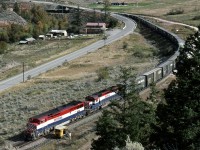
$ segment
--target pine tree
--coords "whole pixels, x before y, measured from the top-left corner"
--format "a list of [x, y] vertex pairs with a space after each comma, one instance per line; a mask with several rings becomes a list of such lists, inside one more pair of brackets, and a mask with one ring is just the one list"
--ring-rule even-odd
[[5, 52], [7, 48], [7, 43], [3, 41], [0, 41], [0, 55], [5, 53]]
[[199, 93], [200, 85], [200, 33], [196, 32], [195, 34], [190, 36], [186, 41], [184, 48], [180, 50], [180, 55], [177, 62], [177, 71], [178, 71], [176, 80], [170, 84], [169, 88], [165, 91], [165, 102], [161, 103], [158, 105], [156, 114], [158, 118], [158, 123], [155, 128], [156, 133], [152, 137], [153, 141], [161, 148], [172, 147], [182, 150], [192, 149], [194, 150], [200, 148], [200, 91]]
[[20, 9], [18, 4], [19, 3], [15, 2], [13, 8], [14, 6], [13, 11], [16, 12], [18, 15], [20, 13]]
[[107, 22], [108, 16], [109, 15], [108, 12], [110, 9], [110, 4], [111, 6], [110, 1], [111, 0], [103, 0], [104, 6], [103, 8], [104, 12], [104, 21]]
[[82, 24], [81, 12], [82, 12], [79, 7], [79, 4], [77, 10], [75, 13], [75, 19], [72, 23], [75, 30], [74, 32], [75, 32], [79, 33], [81, 28]]
[[132, 71], [130, 68], [126, 69], [127, 68], [121, 68], [121, 74], [119, 74], [118, 81], [120, 84], [120, 92], [118, 93], [121, 97], [121, 101], [115, 101], [111, 104], [109, 109], [104, 111], [102, 116], [97, 123], [96, 133], [99, 137], [98, 139], [93, 141], [92, 145], [92, 149], [96, 150], [100, 150], [102, 149], [107, 150], [111, 150], [118, 146], [120, 148], [126, 145], [125, 141], [128, 135], [132, 141], [136, 141], [140, 142], [145, 145], [148, 145], [149, 141], [148, 140], [149, 134], [151, 131], [150, 124], [155, 121], [153, 116], [154, 112], [152, 106], [145, 102], [141, 101], [135, 87], [135, 76], [132, 75]]
[[1, 3], [2, 7], [3, 10], [7, 10], [7, 4], [4, 2]]

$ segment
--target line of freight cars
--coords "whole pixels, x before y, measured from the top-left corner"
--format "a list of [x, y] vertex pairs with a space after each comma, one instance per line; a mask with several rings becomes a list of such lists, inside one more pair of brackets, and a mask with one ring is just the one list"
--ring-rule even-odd
[[[25, 131], [25, 135], [26, 139], [31, 140], [35, 139], [40, 136], [48, 134], [52, 130], [58, 125], [68, 122], [70, 122], [76, 119], [81, 118], [92, 112], [97, 110], [108, 104], [112, 100], [119, 99], [118, 90], [119, 92], [119, 86], [113, 86], [93, 94], [86, 97], [84, 101], [74, 101], [70, 103], [61, 106], [38, 115], [30, 118], [27, 124], [27, 127]], [[147, 21], [140, 17], [126, 14], [125, 16], [129, 17], [141, 22], [167, 38], [171, 39], [177, 46], [177, 50], [174, 55], [169, 58], [169, 59], [158, 66], [152, 70], [145, 73], [141, 75], [136, 78], [137, 90], [141, 90], [148, 87], [153, 82], [157, 82], [171, 73], [175, 69], [176, 65], [176, 59], [179, 54], [179, 48], [183, 45], [184, 41], [174, 34]]]
[[171, 32], [170, 32], [163, 28], [158, 26], [143, 18], [142, 16], [138, 15], [126, 14], [124, 13], [120, 15], [122, 15], [125, 16], [134, 20], [138, 23], [140, 23], [154, 31], [166, 38], [170, 40], [177, 48], [175, 53], [169, 58], [165, 61], [152, 70], [145, 73], [136, 78], [136, 82], [138, 85], [138, 89], [141, 90], [147, 87], [152, 83], [155, 82], [155, 83], [157, 82], [171, 73], [176, 67], [176, 60], [179, 55], [179, 49], [184, 46], [185, 42], [184, 40], [183, 40], [175, 34]]

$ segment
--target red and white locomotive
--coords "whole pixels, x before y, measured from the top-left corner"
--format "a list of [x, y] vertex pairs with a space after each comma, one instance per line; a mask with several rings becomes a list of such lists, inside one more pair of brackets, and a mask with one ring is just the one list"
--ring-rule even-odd
[[67, 104], [60, 106], [56, 108], [30, 118], [27, 124], [27, 128], [25, 131], [25, 139], [29, 140], [33, 140], [39, 137], [39, 136], [48, 134], [51, 131], [58, 125], [65, 124], [70, 122], [76, 119], [81, 118], [89, 113], [101, 108], [105, 105], [109, 103], [110, 100], [119, 98], [118, 93], [117, 95], [118, 89], [117, 85], [98, 92], [86, 97], [85, 101], [73, 101]]

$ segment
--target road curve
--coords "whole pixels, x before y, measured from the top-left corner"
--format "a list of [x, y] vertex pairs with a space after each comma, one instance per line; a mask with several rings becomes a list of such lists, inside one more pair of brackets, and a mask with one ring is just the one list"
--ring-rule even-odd
[[[132, 20], [128, 18], [115, 14], [111, 14], [111, 16], [112, 16], [119, 20], [124, 22], [125, 24], [125, 26], [121, 32], [111, 35], [105, 40], [101, 40], [94, 43], [88, 46], [78, 50], [74, 52], [56, 59], [47, 63], [43, 64], [24, 73], [24, 78], [26, 81], [28, 77], [34, 77], [40, 74], [57, 67], [61, 65], [66, 62], [70, 62], [70, 61], [82, 56], [90, 52], [96, 51], [98, 49], [106, 44], [106, 45], [111, 43], [133, 32], [133, 31], [136, 27], [136, 23]], [[23, 82], [23, 75], [22, 73], [8, 79], [4, 80], [0, 82], [0, 92], [1, 92], [22, 82]]]

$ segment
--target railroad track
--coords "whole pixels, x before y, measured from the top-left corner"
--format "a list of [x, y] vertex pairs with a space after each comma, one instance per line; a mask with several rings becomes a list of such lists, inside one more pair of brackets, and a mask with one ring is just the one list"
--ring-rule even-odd
[[[176, 35], [170, 32], [169, 32], [162, 28], [147, 21], [139, 16], [128, 14], [122, 14], [125, 15], [127, 17], [134, 19], [144, 24], [149, 27], [149, 28], [154, 29], [155, 32], [159, 32], [161, 34], [165, 37], [169, 39], [176, 44], [177, 44], [177, 52], [179, 51], [180, 45], [181, 47], [184, 43], [185, 42]], [[37, 148], [41, 145], [45, 143], [48, 143], [52, 141], [53, 139], [53, 137], [49, 136], [44, 136], [46, 137], [42, 137], [34, 141], [24, 142], [19, 143], [13, 146], [18, 150], [26, 150], [33, 149], [37, 147]], [[88, 122], [93, 119], [101, 115], [101, 111], [98, 111], [86, 117], [71, 123], [68, 125], [68, 129], [71, 130]], [[176, 57], [178, 56], [176, 52], [172, 57]], [[158, 81], [161, 82], [162, 80]], [[164, 77], [161, 78], [164, 79]]]
[[[22, 141], [24, 142], [17, 143], [14, 145], [12, 146], [17, 150], [28, 150], [37, 148], [43, 145], [43, 144], [47, 144], [51, 142], [53, 140], [55, 140], [53, 135], [51, 132], [49, 135], [42, 137], [40, 137], [40, 138], [33, 141]], [[78, 119], [68, 124], [68, 129], [69, 131], [82, 125], [89, 122], [98, 117], [102, 114], [102, 111], [100, 110], [96, 111], [95, 112], [90, 114], [86, 117], [84, 117], [80, 119]]]

